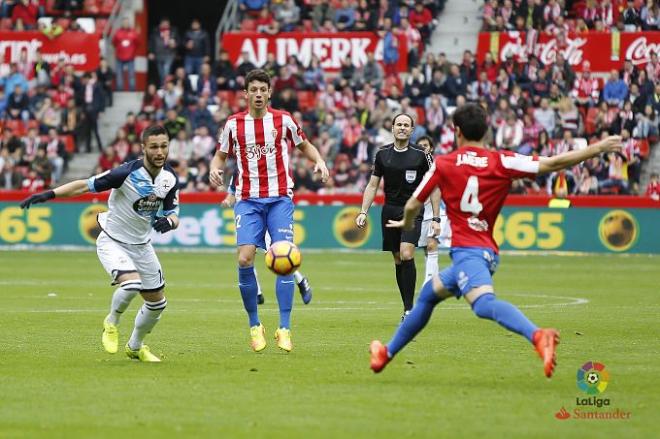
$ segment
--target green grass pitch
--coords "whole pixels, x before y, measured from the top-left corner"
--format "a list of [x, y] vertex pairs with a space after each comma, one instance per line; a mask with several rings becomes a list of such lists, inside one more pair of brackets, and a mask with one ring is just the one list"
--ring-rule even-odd
[[[495, 283], [499, 296], [516, 304], [539, 326], [557, 326], [562, 334], [556, 376], [550, 381], [543, 376], [541, 362], [524, 338], [510, 334], [492, 322], [477, 319], [462, 301], [451, 300], [439, 305], [426, 329], [379, 376], [368, 369], [368, 344], [374, 337], [388, 341], [400, 320], [401, 307], [389, 255], [381, 253], [305, 253], [302, 271], [309, 276], [315, 293], [311, 305], [303, 306], [296, 289], [292, 329], [294, 349], [289, 355], [277, 350], [272, 339], [278, 317], [272, 276], [258, 263], [267, 301], [259, 310], [268, 334], [269, 346], [259, 355], [249, 350], [247, 321], [238, 292], [234, 253], [160, 253], [167, 281], [168, 309], [146, 343], [165, 360], [160, 364], [143, 364], [128, 360], [122, 353], [107, 355], [100, 345], [101, 326], [113, 289], [94, 252], [20, 252], [0, 251], [0, 437], [118, 438], [127, 437], [306, 437], [589, 438], [657, 438], [656, 418], [660, 404], [660, 356], [658, 322], [660, 311], [660, 256], [533, 256], [503, 255]], [[578, 398], [588, 397], [576, 387], [576, 370], [590, 359], [605, 364], [610, 376], [608, 388], [598, 397], [610, 399], [609, 411], [616, 408], [632, 413], [629, 420], [558, 420], [553, 415], [563, 407], [572, 414]], [[125, 344], [133, 324], [137, 301], [127, 311], [120, 325], [121, 342]], [[418, 280], [423, 274], [423, 255], [418, 253]], [[448, 263], [447, 255], [440, 257], [443, 267]]]

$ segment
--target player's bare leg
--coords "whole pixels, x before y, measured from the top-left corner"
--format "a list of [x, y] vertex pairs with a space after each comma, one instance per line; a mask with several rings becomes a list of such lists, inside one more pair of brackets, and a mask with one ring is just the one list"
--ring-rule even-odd
[[492, 285], [485, 285], [471, 289], [464, 297], [478, 317], [495, 321], [503, 327], [525, 337], [534, 345], [544, 364], [544, 373], [548, 378], [552, 376], [556, 362], [556, 346], [559, 342], [559, 332], [555, 329], [548, 329], [538, 328], [515, 306], [505, 301], [496, 298]]
[[143, 343], [144, 339], [153, 329], [160, 319], [161, 315], [167, 305], [167, 300], [162, 289], [154, 292], [141, 292], [144, 302], [136, 317], [134, 330], [126, 346], [125, 350], [128, 357], [133, 359], [137, 359], [143, 362], [160, 362], [160, 359], [150, 352], [149, 347]]
[[437, 273], [428, 281], [424, 285], [421, 290], [417, 301], [411, 312], [400, 325], [391, 341], [386, 345], [377, 340], [372, 341], [370, 348], [371, 359], [370, 366], [372, 370], [376, 373], [380, 372], [398, 352], [410, 342], [424, 327], [430, 318], [435, 306], [443, 300], [453, 295], [443, 285]]
[[102, 344], [106, 352], [114, 354], [118, 351], [118, 338], [119, 340], [118, 326], [121, 316], [142, 287], [140, 276], [137, 272], [129, 272], [119, 275], [116, 279], [116, 283], [120, 285], [113, 294], [111, 302], [110, 312], [105, 318], [103, 323]]

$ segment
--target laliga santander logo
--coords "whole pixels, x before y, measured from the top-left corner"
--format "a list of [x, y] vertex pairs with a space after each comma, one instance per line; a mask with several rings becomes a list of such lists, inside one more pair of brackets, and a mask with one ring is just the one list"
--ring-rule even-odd
[[593, 395], [603, 393], [607, 387], [609, 379], [609, 374], [605, 369], [605, 365], [601, 363], [589, 361], [582, 365], [577, 372], [577, 385], [579, 389], [590, 395]]
[[[516, 57], [521, 61], [526, 61], [530, 50], [529, 46], [525, 44], [519, 34], [517, 32], [507, 34], [510, 36], [514, 36], [515, 40], [509, 41], [504, 44], [500, 52], [500, 57], [501, 61], [505, 61], [509, 55]], [[584, 56], [584, 52], [581, 48], [588, 42], [583, 38], [576, 38], [574, 39], [566, 38], [567, 47], [561, 51], [567, 61], [571, 65], [578, 65], [582, 63]], [[543, 64], [553, 63], [556, 59], [557, 47], [557, 39], [554, 38], [544, 43], [539, 42], [535, 44], [533, 52]]]
[[660, 44], [649, 44], [646, 37], [639, 37], [632, 42], [628, 47], [626, 51], [626, 55], [625, 59], [630, 59], [634, 65], [644, 64], [650, 60], [651, 53], [660, 51]]

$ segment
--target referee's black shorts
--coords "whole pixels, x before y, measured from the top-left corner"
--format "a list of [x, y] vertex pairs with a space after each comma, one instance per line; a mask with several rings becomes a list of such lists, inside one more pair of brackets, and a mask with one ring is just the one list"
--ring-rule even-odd
[[399, 252], [401, 242], [411, 243], [417, 247], [420, 238], [423, 216], [421, 214], [416, 217], [414, 227], [411, 231], [406, 231], [400, 228], [391, 228], [385, 227], [389, 220], [402, 220], [404, 207], [391, 205], [383, 205], [381, 216], [382, 240], [382, 251]]

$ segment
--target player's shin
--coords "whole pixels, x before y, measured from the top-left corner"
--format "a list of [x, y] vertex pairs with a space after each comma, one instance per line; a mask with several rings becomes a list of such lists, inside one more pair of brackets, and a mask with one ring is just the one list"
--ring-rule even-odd
[[293, 303], [294, 285], [294, 279], [292, 274], [288, 276], [277, 276], [276, 285], [276, 293], [280, 314], [280, 328], [290, 329], [290, 317]]
[[248, 315], [250, 327], [257, 326], [260, 324], [257, 307], [257, 302], [258, 286], [253, 266], [246, 267], [238, 267], [239, 287], [244, 306], [245, 309]]
[[135, 327], [128, 343], [128, 346], [133, 350], [139, 350], [143, 343], [144, 338], [151, 332], [160, 318], [162, 313], [167, 305], [167, 301], [165, 297], [156, 301], [145, 301], [141, 308], [138, 312], [135, 321]]
[[497, 299], [493, 293], [485, 294], [477, 298], [472, 304], [472, 308], [477, 317], [493, 320], [510, 331], [514, 332], [523, 336], [533, 343], [533, 334], [538, 328], [515, 306], [505, 301]]
[[122, 282], [120, 285], [115, 291], [112, 298], [110, 312], [106, 318], [108, 322], [114, 325], [118, 325], [121, 316], [142, 287], [141, 281], [138, 279], [132, 279]]
[[424, 327], [430, 318], [434, 307], [443, 300], [433, 291], [433, 278], [423, 284], [417, 301], [411, 312], [402, 322], [391, 341], [387, 345], [389, 355], [392, 357], [407, 345]]

